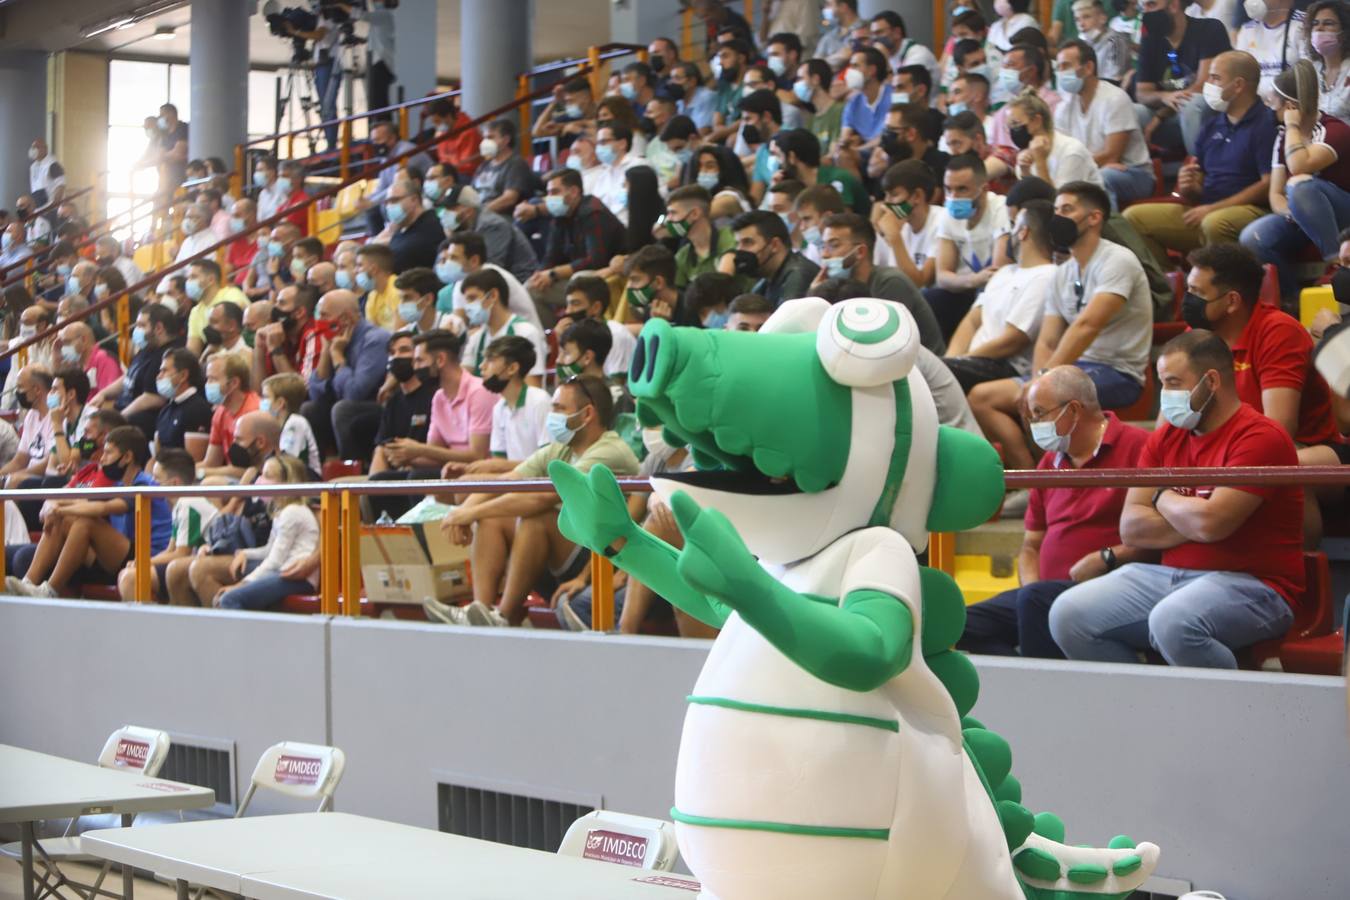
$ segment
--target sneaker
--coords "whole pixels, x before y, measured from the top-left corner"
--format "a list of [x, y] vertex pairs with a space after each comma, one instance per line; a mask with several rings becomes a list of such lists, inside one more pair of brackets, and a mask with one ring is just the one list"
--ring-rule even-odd
[[23, 595], [23, 586], [25, 582], [17, 576], [10, 575], [5, 577], [5, 587], [6, 593], [13, 594]]
[[1005, 497], [1000, 518], [1007, 519], [1021, 518], [1025, 514], [1029, 501], [1029, 490], [1022, 489], [1009, 492]]
[[475, 600], [465, 608], [467, 623], [474, 626], [485, 627], [508, 627], [511, 623], [494, 608], [489, 607]]
[[560, 623], [569, 631], [578, 632], [588, 632], [592, 630], [589, 622], [585, 620], [571, 607], [571, 597], [565, 597], [558, 602], [557, 612]]
[[428, 597], [423, 600], [422, 607], [429, 621], [435, 621], [450, 625], [467, 626], [469, 624], [464, 608], [442, 603], [432, 597]]
[[19, 581], [15, 588], [15, 592], [25, 596], [40, 598], [55, 598], [57, 594], [48, 581], [35, 585], [26, 581]]

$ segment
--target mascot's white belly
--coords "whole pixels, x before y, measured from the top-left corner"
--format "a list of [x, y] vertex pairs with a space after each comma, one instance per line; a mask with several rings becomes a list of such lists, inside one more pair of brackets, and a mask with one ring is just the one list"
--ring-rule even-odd
[[[995, 812], [965, 755], [956, 710], [943, 686], [925, 666], [920, 649], [921, 603], [912, 553], [891, 534], [887, 542], [902, 556], [887, 573], [894, 595], [907, 598], [915, 623], [914, 653], [907, 669], [878, 690], [859, 693], [830, 685], [800, 668], [734, 613], [725, 624], [694, 687], [685, 721], [675, 784], [676, 833], [685, 862], [701, 877], [706, 896], [722, 900], [893, 898], [972, 900], [1021, 897]], [[849, 567], [861, 543], [875, 545], [878, 528], [843, 537], [813, 558], [773, 574], [795, 591], [837, 600], [857, 581]]]

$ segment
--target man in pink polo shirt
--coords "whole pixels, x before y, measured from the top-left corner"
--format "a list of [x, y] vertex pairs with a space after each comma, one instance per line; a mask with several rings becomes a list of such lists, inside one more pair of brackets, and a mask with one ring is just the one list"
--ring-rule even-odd
[[76, 367], [86, 372], [93, 392], [98, 392], [117, 381], [122, 375], [121, 365], [111, 353], [97, 346], [95, 336], [91, 328], [82, 322], [68, 324], [60, 333], [61, 349], [61, 359], [64, 364]]
[[434, 383], [439, 386], [431, 401], [430, 423], [425, 443], [406, 438], [396, 438], [383, 445], [384, 456], [392, 467], [408, 472], [408, 478], [437, 478], [444, 464], [450, 462], [470, 462], [489, 457], [492, 413], [497, 397], [485, 388], [480, 379], [461, 367], [459, 361], [464, 339], [447, 330], [436, 329], [417, 335], [414, 339], [413, 370], [423, 384]]
[[[1048, 612], [1056, 597], [1076, 583], [1094, 578], [1127, 562], [1156, 560], [1157, 553], [1127, 547], [1120, 541], [1119, 524], [1126, 492], [1125, 488], [1067, 487], [1063, 488], [1032, 488], [1025, 518], [1025, 535], [1018, 559], [1020, 587], [971, 606], [959, 648], [971, 652], [998, 655], [1017, 655], [1045, 658], [1065, 658], [1049, 633]], [[1028, 396], [1033, 438], [1045, 450], [1037, 469], [1134, 468], [1149, 432], [1120, 421], [1113, 413], [1101, 411], [1094, 383], [1079, 367], [1068, 365], [1053, 368], [1031, 384]]]

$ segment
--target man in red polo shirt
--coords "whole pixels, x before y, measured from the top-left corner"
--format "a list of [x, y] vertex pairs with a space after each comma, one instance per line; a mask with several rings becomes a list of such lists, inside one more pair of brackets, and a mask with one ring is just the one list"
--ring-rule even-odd
[[[1337, 429], [1329, 387], [1312, 366], [1313, 339], [1297, 319], [1277, 308], [1257, 302], [1264, 274], [1261, 264], [1247, 247], [1237, 244], [1217, 244], [1191, 252], [1187, 294], [1183, 304], [1183, 316], [1191, 327], [1211, 330], [1223, 339], [1233, 353], [1238, 398], [1280, 424], [1298, 445], [1300, 465], [1335, 465], [1350, 462], [1350, 450]], [[1321, 539], [1321, 516], [1314, 489], [1305, 490], [1304, 525], [1305, 546], [1315, 547]], [[1339, 500], [1343, 492], [1340, 487], [1329, 489], [1328, 499]]]
[[323, 340], [330, 336], [330, 329], [320, 325], [313, 316], [320, 295], [318, 289], [311, 284], [285, 286], [278, 293], [272, 316], [273, 322], [258, 330], [254, 341], [253, 383], [259, 385], [271, 375], [288, 372], [296, 373], [307, 381], [317, 367], [322, 351]]
[[[979, 654], [1016, 655], [1045, 658], [1064, 658], [1049, 632], [1048, 613], [1056, 597], [1075, 584], [1103, 575], [1129, 562], [1157, 560], [1157, 554], [1124, 546], [1119, 537], [1119, 521], [1126, 494], [1124, 488], [1031, 488], [1025, 519], [1025, 533], [1018, 559], [1019, 587], [970, 607], [959, 648]], [[1134, 468], [1149, 432], [1122, 422], [1112, 413], [1101, 410], [1094, 382], [1077, 366], [1058, 366], [1032, 382], [1027, 395], [1033, 438], [1044, 451], [1038, 469]]]
[[[1151, 645], [1171, 664], [1236, 669], [1234, 650], [1283, 635], [1293, 621], [1290, 605], [1305, 587], [1301, 552], [1302, 490], [1296, 486], [1130, 488], [1121, 518], [1120, 537], [1131, 546], [1162, 550], [1162, 564], [1131, 563], [1098, 579], [1075, 586], [1061, 594], [1050, 611], [1051, 633], [1068, 658], [1112, 662], [1135, 662], [1139, 651]], [[1293, 441], [1278, 424], [1238, 399], [1232, 353], [1221, 337], [1202, 329], [1180, 334], [1163, 348], [1158, 364], [1164, 423], [1150, 436], [1138, 461], [1139, 467], [1183, 467], [1292, 466], [1298, 461]]]

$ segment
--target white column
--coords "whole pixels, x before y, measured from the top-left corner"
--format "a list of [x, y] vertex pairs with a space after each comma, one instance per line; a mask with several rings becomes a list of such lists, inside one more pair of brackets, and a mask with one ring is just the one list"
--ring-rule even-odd
[[534, 0], [461, 0], [461, 77], [463, 88], [462, 107], [469, 116], [476, 118], [510, 102], [515, 96], [518, 75], [532, 67], [532, 33], [534, 22]]
[[234, 147], [246, 139], [249, 55], [249, 15], [252, 4], [247, 0], [191, 0], [191, 40], [189, 54], [191, 113], [189, 120], [189, 158], [219, 157], [232, 167]]

